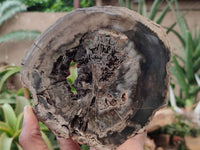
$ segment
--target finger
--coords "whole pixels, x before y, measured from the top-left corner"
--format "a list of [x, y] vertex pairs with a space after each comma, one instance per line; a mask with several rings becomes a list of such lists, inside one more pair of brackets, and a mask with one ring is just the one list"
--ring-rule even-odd
[[138, 143], [143, 146], [145, 142], [147, 135], [147, 131], [144, 132], [133, 137], [131, 140]]
[[57, 138], [58, 142], [59, 142], [60, 148], [62, 150], [80, 150], [80, 146], [77, 144], [79, 143], [77, 143], [71, 139], [70, 138], [66, 139], [62, 138]]
[[23, 124], [22, 131], [19, 137], [19, 142], [23, 150], [48, 150], [48, 148], [41, 136], [39, 124], [37, 119], [33, 111], [31, 106], [26, 106], [24, 109], [24, 119]]
[[144, 144], [147, 134], [147, 132], [143, 132], [145, 133], [139, 134], [127, 140], [126, 142], [119, 146], [117, 150], [143, 150]]

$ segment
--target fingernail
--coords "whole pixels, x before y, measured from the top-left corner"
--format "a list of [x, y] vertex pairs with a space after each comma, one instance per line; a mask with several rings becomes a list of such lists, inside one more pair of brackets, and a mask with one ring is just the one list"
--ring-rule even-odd
[[28, 105], [24, 107], [24, 120], [26, 120], [26, 118], [27, 118], [29, 113], [32, 108], [32, 107]]

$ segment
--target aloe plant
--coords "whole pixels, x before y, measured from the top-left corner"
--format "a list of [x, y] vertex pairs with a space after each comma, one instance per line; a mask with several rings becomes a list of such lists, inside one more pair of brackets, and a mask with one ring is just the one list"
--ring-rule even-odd
[[198, 72], [200, 69], [200, 42], [199, 44], [200, 38], [200, 29], [196, 28], [195, 29], [195, 34], [192, 34], [192, 32], [189, 27], [187, 22], [183, 14], [180, 13], [179, 8], [177, 2], [176, 3], [176, 8], [178, 11], [176, 12], [173, 10], [176, 17], [177, 22], [176, 20], [178, 26], [180, 30], [180, 33], [179, 33], [173, 29], [170, 30], [177, 36], [181, 43], [182, 44], [180, 49], [181, 53], [185, 54], [182, 56], [174, 55], [172, 61], [173, 59], [173, 64], [171, 67], [171, 72], [173, 73], [174, 77], [174, 81], [178, 83], [180, 88], [180, 97], [186, 100], [191, 99], [196, 100], [194, 99], [200, 90], [200, 89], [195, 79], [195, 73], [198, 77]]
[[[21, 1], [17, 0], [7, 0], [1, 3], [0, 4], [0, 26], [7, 20], [14, 16], [15, 14], [19, 12], [26, 11], [27, 8], [26, 7]], [[11, 32], [3, 36], [0, 36], [0, 43], [10, 41], [28, 40], [33, 40], [41, 33], [37, 31], [26, 31], [20, 30], [22, 31], [17, 31]]]
[[[169, 9], [170, 9], [170, 5], [176, 1], [174, 0], [170, 0], [165, 7], [161, 12], [160, 14], [159, 11], [159, 9], [164, 0], [154, 0], [150, 10], [150, 12], [147, 12], [146, 4], [145, 0], [139, 0], [138, 3], [138, 10], [137, 8], [138, 13], [154, 21], [159, 24], [161, 24]], [[133, 4], [132, 0], [128, 0], [124, 1], [125, 0], [119, 0], [119, 2], [120, 6], [129, 8], [130, 9], [134, 9], [134, 2]], [[158, 12], [159, 14], [158, 16]]]
[[[18, 141], [19, 134], [21, 133], [22, 124], [23, 116], [23, 107], [26, 105], [30, 105], [29, 101], [27, 100], [23, 97], [20, 98], [18, 102], [18, 105], [16, 105], [16, 109], [14, 111], [10, 104], [5, 103], [5, 104], [1, 106], [2, 112], [3, 110], [4, 120], [0, 120], [0, 149], [5, 150], [22, 150], [22, 149], [19, 144]], [[43, 131], [41, 131], [42, 135], [42, 136], [44, 140], [48, 146], [49, 150], [53, 150], [53, 147], [50, 141], [46, 135]], [[48, 130], [44, 125], [40, 124], [43, 130]]]
[[[181, 32], [178, 32], [172, 28], [168, 29], [173, 32], [177, 37], [180, 41], [182, 47], [178, 48], [183, 55], [184, 56], [180, 56], [176, 54], [175, 53], [172, 59], [172, 64], [170, 69], [172, 74], [173, 74], [172, 79], [173, 84], [171, 84], [170, 95], [170, 100], [171, 104], [176, 112], [179, 114], [188, 116], [187, 115], [189, 112], [192, 119], [191, 120], [198, 124], [200, 127], [199, 115], [200, 117], [200, 101], [196, 98], [199, 98], [197, 96], [200, 91], [200, 77], [199, 73], [200, 69], [200, 30], [196, 26], [195, 28], [195, 32], [193, 33], [190, 29], [184, 15], [181, 13], [178, 4], [176, 0], [175, 2], [176, 8], [176, 12], [172, 6], [171, 7], [170, 5], [171, 9], [176, 17], [176, 23], [180, 31]], [[172, 86], [179, 90], [179, 92], [176, 96], [175, 93], [172, 89]], [[179, 108], [179, 107], [183, 107], [188, 110], [190, 110], [191, 111], [187, 112]]]
[[6, 81], [12, 76], [20, 72], [20, 67], [16, 66], [3, 66], [5, 67], [1, 67], [0, 70], [0, 92], [1, 92], [3, 88]]
[[[0, 149], [5, 150], [14, 150], [19, 149], [17, 150], [22, 150], [18, 142], [18, 138], [21, 131], [22, 126], [23, 114], [24, 107], [27, 105], [31, 105], [31, 101], [24, 97], [24, 92], [23, 88], [18, 90], [17, 92], [15, 91], [10, 91], [3, 87], [8, 79], [15, 74], [19, 73], [20, 71], [20, 67], [16, 66], [5, 66], [0, 68], [0, 120]], [[50, 140], [46, 134], [46, 133], [50, 135], [52, 138], [52, 134], [44, 124], [40, 123], [41, 130], [42, 136], [44, 140], [48, 146], [50, 150], [52, 150], [55, 148], [52, 146], [52, 142], [54, 142], [56, 147], [58, 147], [58, 145], [55, 141], [55, 136]]]
[[21, 131], [21, 126], [23, 117], [23, 113], [18, 114], [17, 117], [12, 107], [8, 104], [4, 104], [1, 108], [3, 111], [4, 116], [5, 120], [1, 120], [0, 123], [0, 130], [1, 134], [0, 139], [0, 149], [9, 150], [13, 147], [16, 149], [20, 149], [20, 147], [17, 141], [19, 135]]
[[26, 31], [20, 30], [18, 31], [14, 31], [7, 34], [3, 36], [0, 36], [0, 43], [4, 42], [13, 41], [27, 40], [32, 41], [41, 33], [37, 31]]
[[26, 10], [26, 6], [21, 3], [20, 1], [14, 0], [8, 0], [6, 1], [5, 1], [1, 3], [0, 4], [0, 13], [1, 15], [0, 20], [0, 24], [1, 26], [3, 22], [10, 18], [15, 14], [18, 12], [24, 11]]
[[[1, 89], [0, 94], [0, 150], [22, 150], [18, 142], [18, 138], [22, 128], [23, 112], [25, 106], [28, 105], [32, 105], [32, 101], [31, 101], [23, 96], [25, 96], [24, 89], [22, 88], [17, 91], [12, 91], [8, 90], [5, 88], [3, 88], [7, 80], [12, 76], [20, 72], [20, 67], [16, 66], [5, 66], [0, 68], [0, 85]], [[49, 130], [45, 125], [40, 122], [40, 130], [43, 138], [47, 145], [49, 149], [50, 150], [55, 150], [59, 148], [58, 142], [55, 139], [55, 135], [49, 131]]]

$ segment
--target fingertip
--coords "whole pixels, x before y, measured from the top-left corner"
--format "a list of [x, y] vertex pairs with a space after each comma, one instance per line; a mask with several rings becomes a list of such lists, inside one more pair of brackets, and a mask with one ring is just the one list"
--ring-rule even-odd
[[24, 107], [24, 119], [27, 119], [29, 115], [33, 113], [32, 108], [32, 107], [28, 105]]
[[37, 130], [39, 129], [39, 125], [37, 117], [35, 115], [31, 106], [28, 105], [24, 107], [24, 115], [23, 126], [22, 130], [33, 130], [37, 129]]
[[127, 150], [132, 149], [139, 150], [143, 150], [144, 144], [147, 134], [147, 132], [145, 131], [142, 133], [138, 134], [131, 138], [126, 141], [126, 142], [119, 146], [117, 150]]
[[28, 112], [28, 111], [32, 110], [32, 107], [29, 105], [27, 105], [24, 107], [24, 111]]

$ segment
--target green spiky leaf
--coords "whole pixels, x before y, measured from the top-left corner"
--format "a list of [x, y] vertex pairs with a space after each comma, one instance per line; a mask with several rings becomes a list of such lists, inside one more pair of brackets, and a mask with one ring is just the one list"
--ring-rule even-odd
[[186, 75], [188, 79], [189, 83], [190, 82], [194, 81], [194, 73], [193, 69], [192, 65], [193, 67], [192, 56], [193, 47], [192, 42], [192, 36], [190, 32], [186, 32], [187, 36], [186, 34], [187, 37], [186, 42], [186, 54], [185, 63]]
[[22, 96], [18, 96], [17, 98], [16, 96], [16, 104], [15, 111], [16, 115], [17, 115], [21, 114], [24, 110], [24, 107], [28, 105], [30, 105], [30, 104], [29, 100]]
[[198, 72], [198, 71], [200, 68], [200, 57], [196, 59], [193, 65], [193, 68], [194, 72]]
[[144, 2], [145, 4], [144, 0], [139, 0], [138, 9], [138, 13], [142, 15], [143, 15], [143, 5], [145, 5]]
[[16, 145], [18, 150], [23, 150], [21, 146], [16, 142], [15, 143]]
[[5, 133], [11, 136], [13, 133], [12, 128], [5, 122], [0, 121], [0, 131]]
[[2, 133], [0, 137], [0, 149], [3, 150], [10, 150], [11, 148], [12, 141], [13, 139], [8, 137], [5, 133]]
[[14, 99], [2, 99], [1, 97], [0, 101], [0, 105], [1, 105], [5, 103], [11, 104], [15, 104], [16, 102], [16, 100]]
[[170, 30], [176, 35], [183, 46], [187, 45], [185, 43], [185, 41], [184, 37], [182, 37], [180, 33], [179, 33], [173, 29]]
[[[15, 132], [21, 129], [23, 120], [23, 113], [22, 113], [18, 115], [16, 120], [14, 128]], [[18, 136], [17, 134], [16, 136]]]
[[130, 0], [126, 0], [126, 7], [130, 9], [131, 8], [130, 5]]
[[26, 7], [22, 2], [14, 0], [11, 0], [3, 2], [0, 6], [0, 24], [1, 26], [3, 22], [10, 18], [18, 12], [25, 11], [26, 9]]
[[160, 7], [161, 0], [154, 0], [153, 4], [150, 11], [149, 16], [148, 18], [152, 20], [154, 19], [158, 11], [159, 5]]
[[119, 3], [121, 7], [124, 7], [125, 5], [124, 0], [119, 0]]
[[3, 36], [0, 36], [0, 43], [4, 42], [13, 41], [27, 40], [31, 41], [35, 39], [36, 37], [40, 35], [40, 32], [36, 31], [24, 31], [20, 30], [22, 31], [17, 31], [11, 32]]
[[164, 9], [156, 20], [155, 22], [159, 24], [161, 24], [162, 21], [166, 15], [170, 7], [170, 3], [171, 4], [176, 0], [170, 0], [170, 1]]
[[[198, 45], [197, 45], [195, 50], [193, 54], [193, 58], [196, 59], [200, 57], [200, 43], [199, 41]], [[200, 42], [200, 37], [199, 40]]]
[[186, 97], [190, 96], [187, 94], [189, 94], [188, 91], [188, 87], [187, 83], [185, 79], [185, 76], [183, 70], [179, 64], [175, 56], [172, 57], [173, 61], [174, 65], [175, 63], [175, 71], [174, 69], [175, 73], [173, 73], [176, 77], [180, 86], [184, 91], [186, 93]]
[[2, 89], [5, 83], [11, 76], [15, 75], [15, 74], [20, 72], [20, 67], [16, 66], [11, 66], [7, 68], [7, 72], [0, 78], [0, 91], [2, 91]]
[[5, 121], [11, 128], [14, 127], [16, 120], [17, 119], [14, 111], [12, 107], [8, 104], [4, 104], [2, 107], [4, 114]]

